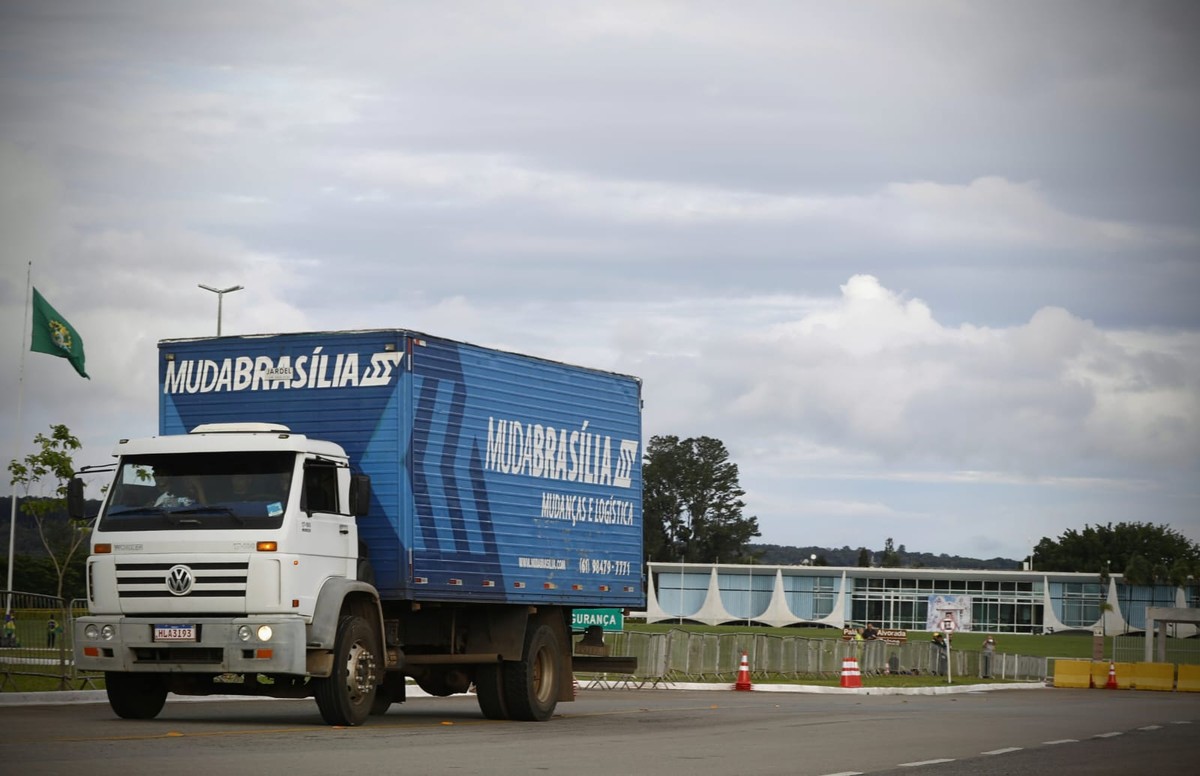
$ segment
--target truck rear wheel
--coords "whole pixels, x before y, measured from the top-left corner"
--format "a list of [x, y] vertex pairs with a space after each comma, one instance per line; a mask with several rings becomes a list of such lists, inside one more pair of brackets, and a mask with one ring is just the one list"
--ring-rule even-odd
[[105, 672], [106, 693], [111, 707], [118, 716], [125, 719], [153, 719], [160, 713], [165, 704], [167, 689], [165, 677], [159, 674], [140, 674], [121, 672]]
[[328, 725], [357, 726], [366, 720], [373, 708], [380, 668], [375, 653], [377, 639], [366, 621], [359, 616], [343, 615], [339, 622], [334, 649], [334, 667], [330, 677], [314, 679], [314, 696], [323, 719]]
[[487, 664], [478, 666], [475, 677], [475, 684], [477, 699], [481, 710], [486, 718], [496, 720], [509, 719], [508, 711], [505, 704], [502, 679], [503, 671], [500, 664]]
[[506, 708], [511, 719], [529, 721], [545, 721], [551, 717], [557, 705], [559, 668], [562, 658], [561, 649], [554, 630], [545, 624], [535, 626], [528, 632], [522, 661], [504, 662], [503, 679], [503, 692]]

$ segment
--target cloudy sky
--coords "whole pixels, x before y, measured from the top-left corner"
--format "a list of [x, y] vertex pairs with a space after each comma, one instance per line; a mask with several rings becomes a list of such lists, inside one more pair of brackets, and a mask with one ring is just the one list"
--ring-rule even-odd
[[[911, 550], [1018, 559], [1039, 538], [1110, 521], [1165, 523], [1200, 542], [1200, 53], [1200, 13], [1191, 2], [387, 2], [46, 2], [0, 2], [0, 442], [5, 462], [53, 423], [66, 423], [84, 442], [76, 463], [104, 463], [116, 439], [156, 432], [156, 340], [215, 334], [216, 297], [196, 284], [246, 286], [224, 298], [225, 334], [383, 327], [405, 328], [641, 376], [645, 386], [645, 435], [716, 436], [727, 444], [767, 543], [881, 548], [888, 536]], [[19, 424], [17, 417], [27, 266], [35, 286], [84, 336], [90, 382], [59, 358], [26, 352]]]

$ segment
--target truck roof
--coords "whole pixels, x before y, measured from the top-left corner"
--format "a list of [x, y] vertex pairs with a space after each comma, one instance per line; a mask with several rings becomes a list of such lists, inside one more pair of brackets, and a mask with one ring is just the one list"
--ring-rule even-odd
[[327, 441], [311, 439], [302, 434], [292, 433], [285, 425], [258, 423], [232, 424], [205, 424], [197, 427], [188, 434], [161, 436], [120, 440], [114, 449], [114, 457], [126, 455], [198, 452], [257, 451], [275, 451], [318, 454], [324, 456], [345, 458], [346, 454], [341, 446]]
[[257, 340], [281, 337], [300, 337], [330, 335], [371, 335], [386, 334], [411, 337], [420, 340], [434, 340], [480, 348], [518, 356], [528, 359], [567, 366], [578, 369], [605, 374], [609, 374], [636, 381], [639, 386], [643, 383], [641, 378], [629, 374], [575, 364], [516, 351], [457, 340], [441, 336], [429, 335], [411, 329], [397, 328], [376, 328], [370, 329], [330, 330], [318, 331], [265, 333], [241, 335], [228, 335], [220, 337], [207, 336], [199, 337], [163, 339], [158, 342], [159, 349], [168, 347], [173, 344], [222, 340], [230, 341], [241, 340]]

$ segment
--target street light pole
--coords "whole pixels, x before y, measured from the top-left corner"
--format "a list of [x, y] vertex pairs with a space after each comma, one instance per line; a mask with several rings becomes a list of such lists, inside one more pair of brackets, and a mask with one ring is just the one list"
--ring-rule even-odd
[[217, 337], [221, 336], [222, 328], [222, 309], [223, 295], [232, 292], [245, 288], [240, 285], [228, 287], [229, 288], [219, 289], [203, 284], [197, 284], [201, 288], [217, 294], [218, 298], [217, 333]]

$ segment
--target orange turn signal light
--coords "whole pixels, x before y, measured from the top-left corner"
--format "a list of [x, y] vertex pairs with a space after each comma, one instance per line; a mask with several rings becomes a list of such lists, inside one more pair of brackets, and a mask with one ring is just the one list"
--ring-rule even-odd
[[111, 554], [112, 550], [112, 545], [109, 543], [96, 543], [93, 550], [94, 554]]
[[256, 550], [260, 552], [273, 552], [277, 551], [277, 541], [258, 541], [256, 544]]

